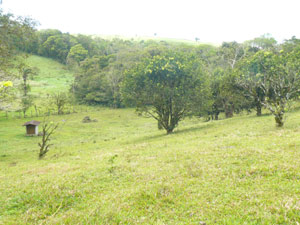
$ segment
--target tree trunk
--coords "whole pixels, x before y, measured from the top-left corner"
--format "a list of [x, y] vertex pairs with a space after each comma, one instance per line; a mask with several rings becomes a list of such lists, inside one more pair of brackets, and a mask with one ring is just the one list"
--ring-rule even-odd
[[216, 112], [215, 115], [214, 119], [217, 120], [218, 120], [219, 112]]
[[257, 111], [256, 115], [258, 116], [261, 116], [262, 114], [262, 107], [260, 103], [258, 101], [256, 104], [256, 113]]
[[233, 105], [231, 104], [229, 105], [225, 105], [225, 114], [226, 118], [230, 118], [233, 117]]
[[173, 128], [168, 128], [167, 131], [167, 135], [172, 133], [173, 132]]
[[161, 130], [163, 129], [163, 127], [160, 121], [158, 119], [158, 129]]
[[276, 126], [279, 127], [283, 127], [284, 124], [283, 119], [283, 115], [281, 114], [277, 115], [275, 115]]

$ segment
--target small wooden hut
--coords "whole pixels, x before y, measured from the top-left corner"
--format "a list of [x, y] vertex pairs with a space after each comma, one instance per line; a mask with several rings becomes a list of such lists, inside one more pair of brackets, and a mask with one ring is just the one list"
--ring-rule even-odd
[[30, 136], [34, 136], [36, 135], [37, 137], [38, 133], [38, 125], [41, 123], [38, 121], [33, 120], [28, 122], [27, 121], [24, 125], [23, 123], [23, 126], [26, 126], [26, 134]]

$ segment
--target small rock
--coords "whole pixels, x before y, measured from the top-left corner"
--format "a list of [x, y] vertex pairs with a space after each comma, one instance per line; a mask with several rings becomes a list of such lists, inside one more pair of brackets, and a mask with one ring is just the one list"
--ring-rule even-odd
[[91, 120], [89, 116], [87, 116], [83, 118], [82, 122], [85, 123], [98, 122], [96, 119], [92, 120]]

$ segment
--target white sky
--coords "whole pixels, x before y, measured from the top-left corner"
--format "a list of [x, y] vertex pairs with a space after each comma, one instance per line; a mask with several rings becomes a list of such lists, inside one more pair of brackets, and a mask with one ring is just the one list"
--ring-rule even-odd
[[203, 42], [220, 43], [223, 41], [231, 41], [235, 40], [240, 42], [269, 33], [278, 40], [289, 39], [294, 35], [300, 38], [300, 31], [299, 27], [300, 17], [300, 0], [182, 0], [3, 0], [2, 8], [7, 12], [11, 12], [17, 15], [30, 16], [39, 21], [41, 25], [38, 29], [54, 28], [71, 33], [116, 35], [133, 36], [153, 36], [156, 32], [158, 37], [177, 38], [194, 40], [196, 36]]

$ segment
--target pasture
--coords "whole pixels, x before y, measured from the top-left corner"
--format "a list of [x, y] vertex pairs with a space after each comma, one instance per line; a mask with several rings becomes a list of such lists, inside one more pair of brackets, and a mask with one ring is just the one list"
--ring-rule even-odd
[[[299, 138], [300, 130], [299, 111], [290, 112], [284, 128], [279, 129], [274, 126], [273, 117], [268, 115], [259, 118], [253, 115], [243, 115], [220, 121], [205, 122], [195, 119], [183, 121], [172, 135], [166, 135], [164, 131], [158, 131], [155, 120], [138, 117], [132, 109], [117, 109], [97, 108], [92, 112], [50, 117], [51, 121], [62, 122], [61, 126], [53, 136], [51, 150], [43, 160], [38, 160], [38, 144], [40, 137], [25, 137], [25, 128], [21, 126], [27, 119], [0, 119], [0, 224], [205, 224], [297, 224], [300, 219], [300, 142]], [[85, 124], [80, 121], [87, 115], [99, 122]]]

